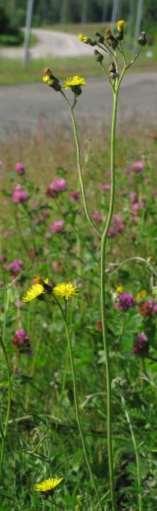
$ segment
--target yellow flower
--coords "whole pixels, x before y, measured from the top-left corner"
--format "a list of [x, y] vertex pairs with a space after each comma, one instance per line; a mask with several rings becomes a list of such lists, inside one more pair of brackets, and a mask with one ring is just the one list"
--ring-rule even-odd
[[59, 79], [55, 76], [50, 68], [46, 68], [43, 73], [42, 77], [42, 81], [46, 84], [53, 88], [55, 90], [60, 92], [61, 90], [61, 85]]
[[142, 290], [138, 292], [135, 297], [137, 303], [140, 303], [141, 302], [146, 298], [147, 294], [146, 290]]
[[117, 286], [116, 290], [116, 294], [120, 294], [124, 292], [124, 286], [120, 284], [120, 285]]
[[48, 283], [48, 279], [43, 280], [39, 277], [36, 277], [35, 276], [33, 285], [28, 289], [22, 299], [22, 301], [26, 303], [27, 302], [31, 301], [36, 298], [42, 295], [47, 291], [46, 286]]
[[53, 292], [56, 296], [58, 298], [65, 298], [67, 301], [70, 297], [71, 298], [77, 294], [77, 289], [76, 284], [75, 286], [72, 282], [69, 282], [65, 283], [61, 283], [57, 285], [53, 288]]
[[43, 82], [49, 85], [50, 86], [52, 86], [54, 82], [54, 76], [50, 68], [46, 68], [43, 73], [42, 78]]
[[46, 493], [48, 494], [53, 493], [53, 492], [60, 483], [62, 482], [63, 478], [64, 477], [57, 478], [57, 477], [55, 478], [51, 478], [43, 481], [34, 485], [34, 490], [41, 493]]
[[64, 88], [69, 88], [78, 87], [82, 86], [86, 84], [86, 82], [85, 78], [78, 75], [74, 75], [74, 76], [69, 77], [64, 81], [64, 85], [63, 83]]
[[79, 36], [78, 36], [80, 41], [88, 44], [89, 40], [89, 37], [81, 33], [80, 32]]
[[124, 30], [126, 23], [124, 20], [118, 20], [116, 23], [116, 27], [118, 31], [118, 32], [122, 32]]

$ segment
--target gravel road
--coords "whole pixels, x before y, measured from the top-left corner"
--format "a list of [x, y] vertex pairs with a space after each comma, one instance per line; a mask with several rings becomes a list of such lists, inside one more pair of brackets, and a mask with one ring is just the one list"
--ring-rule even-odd
[[[51, 124], [53, 133], [59, 125], [67, 128], [71, 125], [67, 112], [67, 108], [61, 95], [48, 87], [41, 83], [39, 84], [16, 86], [0, 87], [0, 132], [1, 140], [16, 132], [24, 132], [31, 133], [36, 131], [39, 127], [41, 123], [46, 129]], [[140, 74], [132, 74], [127, 76], [122, 86], [122, 91], [120, 99], [119, 120], [125, 127], [125, 123], [132, 123], [132, 126], [139, 124], [144, 125], [149, 127], [153, 125], [157, 128], [157, 73], [142, 73]], [[82, 97], [79, 98], [77, 109], [78, 116], [83, 127], [85, 123], [90, 126], [96, 125], [100, 127], [108, 121], [111, 110], [111, 92], [107, 83], [99, 79], [93, 79], [88, 81], [87, 85], [83, 90]]]
[[[63, 32], [40, 29], [33, 29], [32, 32], [37, 38], [37, 43], [31, 48], [29, 52], [31, 58], [44, 58], [49, 56], [54, 57], [54, 56], [61, 57], [93, 55], [93, 49], [85, 44], [81, 43], [76, 35], [71, 34], [67, 34]], [[0, 57], [19, 58], [23, 58], [24, 51], [23, 48], [0, 48]]]

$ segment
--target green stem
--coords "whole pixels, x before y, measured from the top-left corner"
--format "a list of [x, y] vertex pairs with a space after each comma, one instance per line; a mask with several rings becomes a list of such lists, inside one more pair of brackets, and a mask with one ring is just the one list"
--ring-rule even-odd
[[3, 461], [4, 455], [5, 444], [7, 433], [9, 420], [11, 404], [12, 389], [11, 374], [11, 370], [8, 357], [7, 351], [5, 345], [6, 325], [7, 311], [8, 311], [10, 295], [10, 291], [8, 288], [6, 291], [6, 300], [4, 310], [4, 320], [3, 327], [2, 336], [0, 336], [0, 346], [1, 346], [5, 361], [8, 374], [8, 397], [6, 414], [3, 432], [0, 457], [0, 473], [2, 470]]
[[87, 204], [85, 189], [83, 177], [83, 175], [81, 163], [81, 153], [80, 149], [78, 133], [74, 110], [76, 103], [76, 99], [72, 107], [67, 97], [64, 93], [62, 90], [62, 92], [63, 96], [68, 105], [70, 112], [72, 122], [74, 139], [76, 152], [76, 159], [79, 181], [81, 193], [84, 212], [87, 220], [91, 226], [96, 232], [99, 237], [100, 237], [100, 235], [94, 222], [90, 216], [88, 209]]
[[115, 192], [115, 143], [116, 127], [117, 111], [118, 89], [117, 91], [113, 91], [113, 110], [112, 114], [111, 137], [111, 188], [109, 208], [107, 219], [104, 230], [102, 235], [101, 244], [101, 317], [102, 323], [103, 343], [105, 356], [106, 372], [107, 400], [107, 441], [108, 455], [109, 475], [110, 491], [111, 497], [112, 511], [115, 511], [114, 481], [113, 468], [113, 461], [112, 438], [112, 430], [111, 391], [111, 378], [110, 369], [109, 350], [106, 331], [106, 278], [105, 274], [106, 264], [106, 252], [107, 236], [109, 228], [110, 227], [113, 213]]
[[[81, 425], [80, 417], [79, 412], [79, 407], [77, 394], [76, 381], [75, 365], [74, 364], [72, 348], [71, 339], [69, 333], [68, 325], [61, 307], [60, 308], [64, 322], [65, 331], [66, 335], [69, 354], [70, 360], [71, 369], [73, 385], [74, 401], [75, 407], [75, 411], [76, 419], [80, 436], [81, 440], [84, 458], [87, 468], [92, 487], [94, 489], [96, 496], [99, 500], [96, 486], [93, 475], [88, 458], [88, 455], [85, 441], [84, 436]], [[102, 509], [101, 506], [100, 504], [100, 509]]]
[[130, 417], [127, 409], [125, 400], [123, 396], [121, 396], [121, 400], [122, 404], [125, 414], [126, 419], [129, 427], [133, 445], [136, 461], [137, 480], [138, 490], [138, 507], [139, 511], [141, 511], [143, 510], [142, 499], [142, 492], [141, 477], [140, 466], [140, 462], [136, 440]]

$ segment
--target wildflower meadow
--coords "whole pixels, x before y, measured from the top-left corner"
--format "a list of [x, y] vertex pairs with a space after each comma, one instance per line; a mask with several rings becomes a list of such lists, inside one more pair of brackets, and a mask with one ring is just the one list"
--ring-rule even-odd
[[41, 69], [42, 85], [52, 94], [61, 94], [71, 121], [71, 142], [63, 130], [57, 140], [52, 143], [50, 134], [41, 134], [36, 138], [14, 138], [14, 142], [1, 143], [1, 231], [0, 268], [1, 332], [0, 337], [1, 359], [0, 384], [0, 433], [1, 437], [0, 458], [0, 511], [51, 511], [157, 511], [157, 454], [156, 431], [157, 357], [157, 264], [156, 260], [157, 228], [156, 132], [151, 130], [146, 134], [143, 126], [128, 126], [128, 130], [118, 129], [119, 94], [123, 80], [141, 54], [147, 42], [147, 35], [142, 31], [133, 50], [126, 43], [127, 26], [124, 20], [118, 20], [111, 29], [89, 36], [80, 33], [81, 42], [93, 47], [93, 56], [110, 88], [112, 99], [111, 122], [103, 135], [94, 128], [94, 134], [88, 138], [88, 130], [80, 130], [76, 109], [89, 82], [74, 69], [73, 75], [60, 79], [52, 68]]

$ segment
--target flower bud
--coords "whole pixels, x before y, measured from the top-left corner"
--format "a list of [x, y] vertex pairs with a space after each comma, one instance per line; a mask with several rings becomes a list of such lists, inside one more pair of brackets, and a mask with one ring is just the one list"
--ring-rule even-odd
[[147, 43], [147, 37], [145, 32], [143, 31], [142, 31], [139, 36], [138, 38], [138, 42], [141, 46], [145, 46]]
[[102, 63], [104, 57], [103, 57], [102, 53], [101, 53], [97, 50], [94, 51], [94, 52], [96, 59], [97, 62]]

